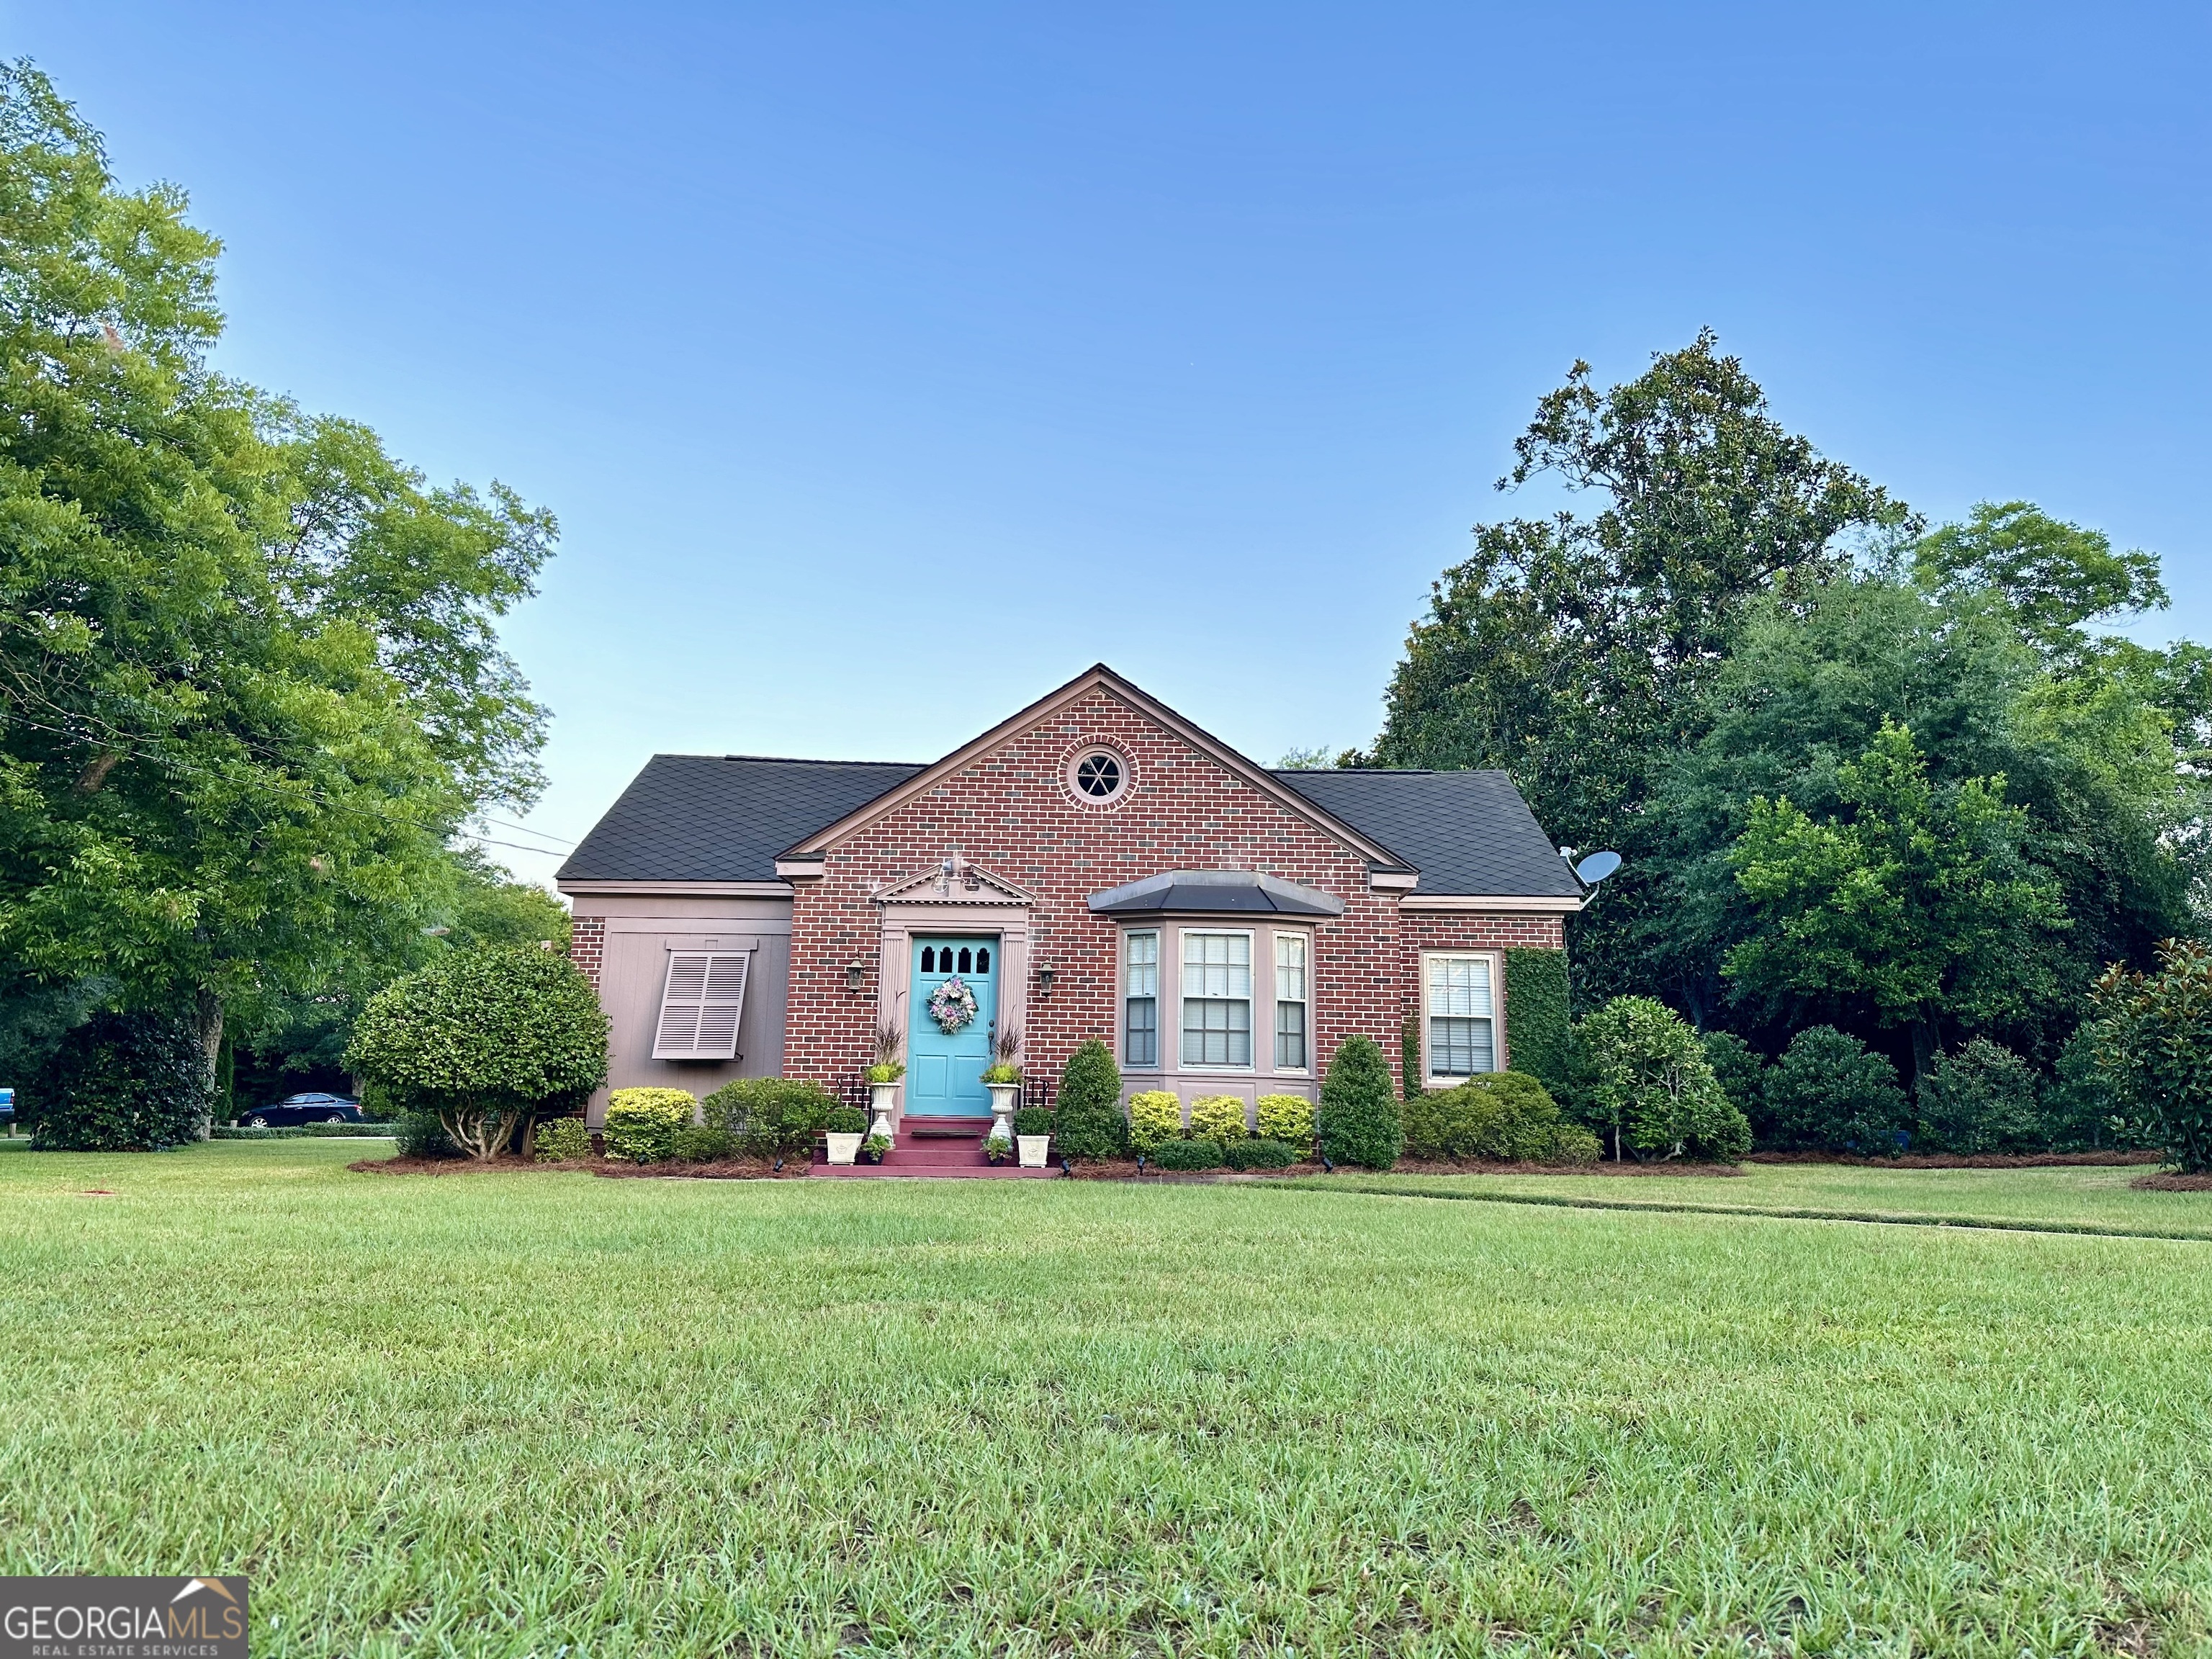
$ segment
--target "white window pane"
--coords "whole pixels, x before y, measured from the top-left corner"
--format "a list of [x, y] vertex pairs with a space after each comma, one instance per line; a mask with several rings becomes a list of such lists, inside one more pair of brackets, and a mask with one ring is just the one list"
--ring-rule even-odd
[[1275, 939], [1276, 972], [1276, 995], [1279, 1000], [1304, 1001], [1306, 994], [1307, 941], [1303, 935], [1279, 934]]
[[1127, 947], [1125, 994], [1134, 997], [1152, 997], [1158, 994], [1158, 936], [1155, 933], [1133, 933], [1127, 937]]
[[1492, 1013], [1490, 962], [1487, 957], [1433, 957], [1429, 959], [1427, 996], [1429, 1013], [1433, 1017], [1488, 1018]]
[[1432, 1077], [1468, 1077], [1495, 1070], [1492, 1020], [1487, 1018], [1432, 1018], [1430, 1022], [1428, 1069]]

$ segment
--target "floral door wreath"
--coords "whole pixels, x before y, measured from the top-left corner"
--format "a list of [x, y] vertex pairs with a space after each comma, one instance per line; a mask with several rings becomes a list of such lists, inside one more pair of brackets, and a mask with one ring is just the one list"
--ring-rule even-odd
[[957, 1033], [973, 1022], [978, 1012], [978, 1005], [973, 991], [957, 976], [944, 981], [929, 994], [926, 1006], [930, 1015], [941, 1031], [949, 1035]]

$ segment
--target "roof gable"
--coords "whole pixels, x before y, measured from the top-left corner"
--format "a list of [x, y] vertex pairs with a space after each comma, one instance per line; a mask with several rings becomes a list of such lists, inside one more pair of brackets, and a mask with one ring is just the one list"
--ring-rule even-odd
[[781, 858], [793, 862], [818, 859], [837, 842], [1092, 691], [1103, 691], [1157, 724], [1297, 817], [1349, 848], [1378, 870], [1410, 872], [1413, 866], [1390, 848], [1340, 817], [1325, 805], [1283, 783], [1275, 774], [1257, 765], [1128, 682], [1101, 663], [933, 764], [922, 769], [784, 850]]

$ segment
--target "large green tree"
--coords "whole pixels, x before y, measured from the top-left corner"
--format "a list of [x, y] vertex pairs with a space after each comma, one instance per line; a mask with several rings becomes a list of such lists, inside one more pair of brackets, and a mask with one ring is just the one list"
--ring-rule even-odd
[[1849, 568], [1857, 540], [1895, 536], [1917, 526], [1905, 506], [1773, 419], [1761, 388], [1707, 331], [1683, 349], [1658, 356], [1643, 376], [1601, 392], [1583, 362], [1540, 404], [1501, 489], [1548, 477], [1598, 501], [1597, 510], [1478, 525], [1474, 555], [1440, 578], [1388, 690], [1386, 726], [1366, 760], [1379, 764], [1507, 769], [1554, 836], [1577, 847], [1618, 846], [1632, 860], [1578, 939], [1585, 989], [1631, 988], [1641, 980], [1630, 949], [1634, 921], [1651, 903], [1644, 811], [1657, 763], [1700, 733], [1703, 692], [1726, 659], [1747, 614], [1762, 598], [1798, 592]]
[[1947, 1023], [1984, 1024], [2023, 1015], [2051, 994], [2045, 938], [2066, 926], [2057, 883], [2021, 857], [2027, 815], [2006, 802], [2002, 775], [1936, 785], [1908, 728], [1886, 720], [1866, 753], [1836, 767], [1837, 813], [1815, 817], [1787, 798], [1752, 800], [1748, 824], [1729, 854], [1738, 884], [1751, 901], [1759, 926], [1729, 953], [1724, 972], [1766, 996], [1864, 998], [1881, 1024], [1910, 1031], [1917, 1077], [1933, 1058]]
[[168, 185], [125, 191], [112, 177], [100, 139], [37, 70], [0, 66], [0, 975], [9, 995], [34, 1002], [90, 985], [97, 1001], [185, 1008], [214, 1055], [227, 1010], [250, 1014], [273, 997], [313, 992], [347, 960], [403, 963], [461, 880], [447, 846], [472, 813], [530, 797], [544, 720], [492, 631], [550, 554], [554, 523], [503, 489], [431, 488], [356, 423], [314, 418], [208, 368], [223, 321], [215, 305], [216, 240], [186, 222], [184, 195]]

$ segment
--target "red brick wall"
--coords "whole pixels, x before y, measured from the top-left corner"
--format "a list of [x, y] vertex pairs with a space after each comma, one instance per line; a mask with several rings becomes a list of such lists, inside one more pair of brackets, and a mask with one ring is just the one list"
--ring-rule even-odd
[[603, 916], [574, 917], [572, 923], [572, 936], [568, 951], [570, 958], [596, 988], [599, 986], [604, 952], [605, 921]]
[[[1368, 892], [1364, 859], [1104, 690], [1097, 690], [1042, 720], [830, 848], [822, 880], [799, 885], [794, 902], [785, 1073], [833, 1083], [849, 1079], [864, 1059], [877, 1013], [879, 917], [870, 895], [889, 882], [927, 870], [953, 851], [1035, 893], [1024, 1060], [1034, 1073], [1055, 1074], [1078, 1042], [1095, 1036], [1113, 1045], [1116, 1018], [1115, 927], [1087, 911], [1089, 894], [1175, 868], [1255, 869], [1343, 896], [1346, 914], [1319, 925], [1313, 976], [1316, 1054], [1323, 1066], [1346, 1036], [1362, 1032], [1381, 1042], [1395, 1075], [1400, 1064], [1399, 1030], [1410, 979], [1394, 900]], [[1120, 749], [1130, 761], [1133, 784], [1121, 802], [1103, 808], [1077, 800], [1063, 782], [1067, 762], [1077, 750], [1101, 742]], [[1559, 943], [1557, 917], [1451, 917], [1445, 925], [1487, 940], [1486, 927], [1512, 943]], [[1036, 995], [1036, 967], [1057, 969], [1050, 998]], [[847, 963], [868, 965], [862, 988], [847, 989]]]
[[[1400, 916], [1401, 991], [1400, 1019], [1421, 1012], [1420, 956], [1422, 951], [1443, 950], [1499, 951], [1524, 946], [1564, 948], [1564, 919], [1560, 915], [1540, 913], [1407, 912]], [[1495, 987], [1496, 1031], [1500, 1066], [1510, 1066], [1506, 1035], [1506, 988], [1501, 971]]]

